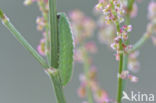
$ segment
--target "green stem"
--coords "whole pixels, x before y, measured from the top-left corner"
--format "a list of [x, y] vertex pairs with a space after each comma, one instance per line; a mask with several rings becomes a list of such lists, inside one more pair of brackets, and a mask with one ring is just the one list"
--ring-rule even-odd
[[21, 34], [19, 31], [18, 33], [18, 31], [12, 24], [8, 19], [3, 13], [0, 9], [0, 18], [1, 18], [3, 23], [13, 35], [26, 49], [30, 52], [41, 65], [46, 69], [48, 68], [48, 66], [46, 62], [38, 53], [27, 41]]
[[51, 67], [57, 68], [58, 66], [58, 52], [59, 54], [58, 45], [58, 32], [57, 23], [57, 19], [56, 4], [56, 0], [49, 0], [49, 12], [50, 26], [50, 41], [51, 39], [50, 46], [51, 48], [50, 49], [51, 59], [50, 57], [51, 61]]
[[137, 50], [139, 48], [147, 41], [150, 36], [149, 34], [145, 33], [136, 44], [134, 44], [133, 48], [127, 53], [129, 53], [133, 52]]
[[[90, 64], [89, 66], [88, 55], [86, 51], [84, 54], [84, 61], [85, 59], [84, 64], [84, 69], [86, 78], [88, 82], [90, 81], [89, 72]], [[90, 85], [87, 85], [86, 88], [88, 99], [88, 103], [94, 103], [93, 100], [92, 91]]]
[[[118, 84], [117, 95], [117, 103], [121, 103], [122, 94], [123, 88], [123, 81], [119, 76], [118, 80]], [[119, 68], [118, 73], [121, 74], [123, 70], [123, 52], [122, 54], [123, 49], [122, 45], [122, 41], [120, 38], [119, 45], [119, 50], [122, 52], [118, 55], [120, 55], [119, 66]], [[119, 22], [116, 23], [117, 31], [120, 32], [120, 27]]]
[[[121, 103], [122, 94], [123, 88], [123, 84], [122, 86], [123, 82], [123, 81], [119, 76], [118, 81], [118, 86], [117, 99], [117, 103]], [[120, 54], [119, 68], [119, 74], [121, 74], [123, 70], [122, 65], [123, 67], [123, 54]]]
[[62, 85], [60, 75], [58, 70], [53, 70], [53, 72], [48, 74], [50, 75], [50, 76], [53, 84], [56, 95], [57, 101], [57, 103], [66, 103], [64, 96], [63, 88]]

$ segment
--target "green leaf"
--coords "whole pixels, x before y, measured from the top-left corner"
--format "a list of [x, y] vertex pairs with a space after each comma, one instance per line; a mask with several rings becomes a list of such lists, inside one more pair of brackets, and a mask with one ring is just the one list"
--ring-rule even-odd
[[66, 86], [65, 85], [70, 81], [72, 75], [73, 61], [73, 42], [72, 33], [70, 27], [69, 21], [66, 15], [64, 14], [66, 13], [59, 13], [58, 16], [58, 33], [59, 37], [58, 35], [59, 43], [59, 65], [58, 69], [60, 70], [60, 74], [62, 81], [62, 85]]

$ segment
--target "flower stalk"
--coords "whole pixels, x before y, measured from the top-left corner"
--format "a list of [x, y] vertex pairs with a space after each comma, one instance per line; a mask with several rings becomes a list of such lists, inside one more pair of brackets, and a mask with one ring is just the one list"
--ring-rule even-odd
[[[119, 77], [118, 79], [118, 83], [117, 96], [117, 103], [121, 103], [122, 94], [123, 88], [123, 84], [122, 86], [123, 82], [122, 78]], [[122, 52], [118, 55], [120, 55], [119, 66], [119, 68], [118, 73], [121, 74], [123, 70], [123, 53]], [[119, 50], [122, 51], [123, 51], [122, 42], [122, 41], [120, 38], [119, 45]], [[117, 30], [119, 33], [120, 30], [119, 23], [117, 23]]]
[[149, 39], [150, 35], [146, 33], [140, 38], [141, 39], [137, 41], [136, 44], [135, 43], [132, 49], [127, 53], [135, 52], [133, 51], [135, 51], [139, 48]]

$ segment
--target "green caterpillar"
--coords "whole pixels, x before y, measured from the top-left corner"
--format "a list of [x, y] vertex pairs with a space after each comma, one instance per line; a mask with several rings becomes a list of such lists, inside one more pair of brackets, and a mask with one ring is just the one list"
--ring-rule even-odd
[[59, 69], [62, 82], [62, 85], [65, 86], [70, 80], [72, 75], [73, 61], [73, 48], [74, 50], [73, 41], [72, 34], [68, 18], [67, 17], [65, 14], [66, 13], [58, 13], [58, 34], [59, 48], [59, 52], [58, 69]]

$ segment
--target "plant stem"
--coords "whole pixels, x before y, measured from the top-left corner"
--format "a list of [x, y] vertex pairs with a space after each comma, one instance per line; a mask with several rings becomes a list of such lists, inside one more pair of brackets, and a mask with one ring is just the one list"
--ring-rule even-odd
[[[117, 103], [121, 103], [122, 94], [123, 88], [123, 81], [119, 76], [118, 80], [118, 84], [117, 95]], [[121, 51], [120, 55], [119, 53], [120, 57], [119, 64], [119, 68], [118, 73], [121, 74], [123, 70], [123, 52], [122, 54], [123, 49], [122, 45], [122, 41], [120, 38], [119, 45], [119, 51]], [[120, 32], [120, 27], [119, 22], [116, 23], [117, 31]]]
[[[89, 83], [89, 82], [90, 80], [89, 73], [89, 69], [90, 67], [88, 59], [88, 55], [86, 51], [84, 51], [84, 61], [85, 59], [84, 64], [84, 69], [86, 78], [88, 83]], [[87, 94], [88, 98], [88, 103], [94, 103], [93, 100], [92, 91], [90, 85], [91, 84], [88, 84], [86, 87]]]
[[59, 54], [58, 45], [58, 32], [57, 21], [57, 17], [56, 4], [56, 0], [49, 0], [49, 12], [50, 26], [50, 41], [51, 39], [50, 46], [51, 47], [50, 50], [51, 59], [50, 57], [51, 61], [51, 67], [57, 68], [58, 66], [58, 52]]
[[130, 53], [135, 51], [140, 47], [147, 41], [150, 36], [149, 34], [145, 33], [136, 44], [134, 44], [133, 48], [127, 53]]
[[[123, 84], [122, 86], [123, 82], [123, 81], [119, 76], [118, 81], [118, 88], [117, 99], [117, 103], [121, 103], [122, 94], [123, 88]], [[120, 54], [119, 68], [119, 74], [121, 74], [123, 69], [122, 67], [123, 65], [123, 54]]]
[[32, 54], [35, 58], [44, 68], [45, 69], [49, 68], [48, 67], [47, 63], [46, 62], [38, 53], [27, 41], [21, 34], [12, 24], [9, 20], [3, 13], [0, 9], [0, 19], [1, 17], [3, 24], [7, 27], [5, 28], [9, 28], [8, 29], [19, 42]]
[[58, 103], [67, 103], [65, 101], [63, 89], [61, 81], [60, 75], [58, 70], [54, 70], [51, 74], [50, 72], [49, 74], [53, 83], [54, 89], [56, 94], [57, 102]]

